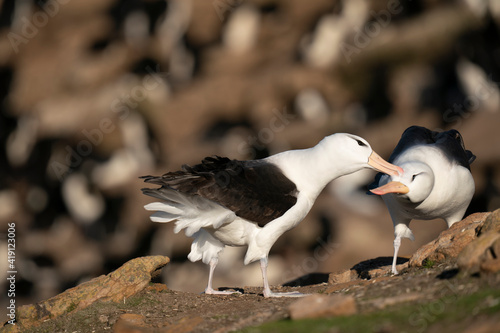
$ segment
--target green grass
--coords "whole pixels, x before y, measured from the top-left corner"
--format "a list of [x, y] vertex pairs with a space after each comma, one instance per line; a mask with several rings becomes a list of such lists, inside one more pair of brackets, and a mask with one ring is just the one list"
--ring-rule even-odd
[[214, 315], [210, 318], [212, 319], [217, 320], [225, 319], [229, 317], [230, 316], [226, 314], [222, 314], [220, 315]]
[[384, 331], [384, 327], [390, 327], [390, 331], [423, 332], [434, 323], [447, 324], [455, 324], [471, 318], [473, 314], [481, 314], [490, 315], [500, 313], [500, 290], [484, 290], [473, 294], [464, 296], [449, 296], [424, 304], [409, 304], [397, 306], [393, 308], [363, 315], [355, 315], [351, 316], [320, 319], [296, 320], [283, 320], [264, 324], [260, 326], [248, 328], [239, 332], [253, 333], [264, 332], [328, 332], [335, 328], [335, 332], [363, 333]]
[[[102, 331], [104, 325], [96, 320], [100, 314], [111, 305], [108, 303], [95, 303], [89, 308], [73, 313], [67, 315], [53, 320], [49, 320], [36, 327], [22, 330], [23, 333], [38, 333], [69, 332], [86, 332], [92, 330], [96, 332]], [[62, 320], [65, 316], [68, 320]]]
[[67, 313], [71, 312], [77, 308], [77, 304], [73, 302], [68, 306], [68, 308], [66, 310]]
[[425, 259], [425, 261], [423, 263], [423, 267], [426, 268], [433, 268], [435, 264], [435, 261], [429, 259]]

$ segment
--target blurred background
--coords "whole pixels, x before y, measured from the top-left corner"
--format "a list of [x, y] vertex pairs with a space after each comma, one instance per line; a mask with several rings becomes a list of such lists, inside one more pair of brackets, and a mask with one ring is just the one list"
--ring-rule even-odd
[[[500, 2], [493, 0], [383, 0], [173, 0], [0, 0], [0, 271], [1, 301], [6, 303], [7, 241], [8, 223], [16, 223], [16, 305], [39, 301], [101, 274], [107, 274], [133, 257], [162, 254], [173, 260], [163, 271], [163, 282], [172, 289], [199, 292], [205, 288], [209, 267], [187, 261], [191, 240], [182, 234], [173, 234], [173, 224], [152, 224], [143, 206], [154, 199], [142, 195], [139, 176], [177, 170], [183, 164], [197, 164], [204, 156], [219, 155], [237, 159], [261, 158], [284, 150], [310, 147], [333, 132], [350, 132], [366, 138], [378, 153], [387, 159], [407, 126], [420, 125], [435, 130], [455, 128], [462, 133], [466, 146], [478, 157], [472, 166], [477, 191], [467, 214], [500, 208], [500, 37]], [[309, 273], [338, 271], [350, 268], [359, 261], [393, 254], [393, 226], [381, 198], [364, 194], [374, 175], [368, 171], [337, 179], [325, 189], [304, 222], [281, 237], [270, 252], [270, 283], [279, 285]], [[215, 274], [214, 287], [261, 286], [259, 264], [243, 265], [244, 248], [226, 248]], [[404, 240], [399, 255], [410, 256], [419, 246], [432, 240], [447, 226], [443, 221], [413, 221], [415, 241]]]

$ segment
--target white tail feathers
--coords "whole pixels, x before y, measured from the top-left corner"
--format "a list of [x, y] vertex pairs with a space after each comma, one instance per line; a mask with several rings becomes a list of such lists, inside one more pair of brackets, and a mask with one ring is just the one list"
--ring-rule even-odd
[[224, 244], [219, 241], [212, 236], [205, 230], [201, 229], [192, 236], [195, 238], [191, 246], [191, 251], [188, 256], [188, 259], [193, 262], [195, 262], [201, 259], [204, 264], [209, 264], [212, 258], [218, 258], [218, 253], [224, 249]]
[[173, 205], [161, 202], [154, 202], [144, 206], [146, 210], [153, 211], [157, 211], [151, 215], [150, 219], [154, 222], [158, 222], [162, 223], [171, 222], [178, 218], [182, 214], [182, 210], [177, 207]]
[[152, 190], [144, 193], [166, 201], [160, 202], [154, 202], [144, 206], [146, 210], [155, 211], [150, 218], [153, 222], [165, 223], [176, 221], [176, 225], [173, 232], [177, 233], [184, 229], [186, 236], [191, 237], [203, 227], [211, 227], [216, 229], [234, 220], [236, 216], [232, 211], [214, 202], [199, 196], [192, 196], [184, 195], [177, 191], [169, 189], [163, 189], [159, 190]]

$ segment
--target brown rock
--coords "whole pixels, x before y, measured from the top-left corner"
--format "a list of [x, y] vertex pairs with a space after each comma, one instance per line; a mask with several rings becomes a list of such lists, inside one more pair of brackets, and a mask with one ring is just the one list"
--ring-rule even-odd
[[21, 332], [20, 328], [18, 324], [12, 325], [14, 324], [4, 324], [5, 326], [4, 325], [1, 329], [0, 327], [0, 332], [5, 333], [17, 333]]
[[169, 258], [164, 256], [151, 256], [132, 259], [113, 272], [107, 275], [98, 277], [66, 291], [47, 300], [34, 304], [18, 307], [17, 316], [18, 325], [24, 328], [35, 326], [40, 323], [49, 318], [53, 319], [70, 312], [83, 309], [97, 301], [109, 301], [120, 302], [144, 289], [148, 285], [151, 280], [151, 275], [156, 271], [164, 266], [169, 262]]
[[378, 309], [383, 309], [389, 306], [391, 306], [402, 303], [412, 302], [421, 299], [425, 297], [425, 294], [421, 293], [415, 293], [410, 293], [393, 296], [392, 297], [378, 298], [371, 301], [370, 304]]
[[313, 294], [315, 295], [308, 296], [293, 303], [288, 308], [291, 319], [297, 319], [314, 318], [338, 316], [345, 316], [354, 314], [357, 312], [356, 303], [353, 297], [348, 295], [329, 295]]
[[500, 233], [494, 230], [487, 233], [484, 233], [466, 247], [463, 250], [457, 258], [457, 262], [460, 269], [473, 273], [480, 271], [487, 272], [495, 272], [500, 270]]
[[439, 235], [437, 239], [423, 246], [416, 251], [410, 259], [409, 265], [410, 267], [421, 266], [428, 260], [435, 262], [440, 262], [450, 258], [456, 258], [461, 251], [472, 241], [476, 239], [478, 227], [481, 227], [485, 220], [492, 213], [476, 213], [470, 215], [463, 220], [456, 223]]
[[[392, 264], [389, 265], [380, 267], [381, 268], [374, 268], [367, 270], [362, 271], [359, 275], [360, 278], [367, 279], [371, 279], [381, 277], [390, 274], [392, 274], [392, 269], [391, 271]], [[407, 262], [400, 264], [396, 265], [397, 270], [400, 272], [407, 268], [409, 264], [407, 260]]]
[[500, 209], [497, 209], [489, 215], [486, 219], [484, 223], [481, 227], [479, 231], [479, 235], [492, 231], [500, 232]]
[[[362, 281], [364, 281], [385, 276], [391, 273], [392, 257], [377, 257], [377, 258], [366, 260], [354, 265], [352, 269], [341, 272], [330, 273], [328, 283], [334, 286], [327, 289], [326, 293], [332, 293], [336, 291], [344, 289], [354, 285], [363, 284]], [[408, 267], [408, 259], [404, 258], [398, 258], [397, 270], [402, 271]], [[402, 261], [406, 259], [406, 263]]]
[[113, 333], [147, 333], [152, 332], [152, 329], [147, 327], [145, 320], [146, 319], [143, 315], [130, 313], [126, 313], [121, 315], [113, 327]]
[[328, 283], [331, 284], [336, 284], [350, 282], [350, 281], [358, 279], [358, 274], [353, 270], [347, 270], [343, 272], [331, 273], [329, 276]]
[[149, 291], [156, 292], [156, 293], [165, 291], [169, 290], [167, 286], [165, 284], [161, 283], [155, 283], [151, 285], [148, 285], [147, 290]]
[[185, 317], [179, 320], [178, 322], [171, 324], [167, 322], [159, 327], [154, 327], [147, 324], [145, 315], [127, 313], [120, 316], [113, 327], [113, 332], [116, 333], [185, 333], [190, 332], [204, 320], [200, 317]]
[[[357, 274], [359, 278], [366, 279], [371, 279], [389, 274], [391, 274], [391, 270], [393, 258], [391, 257], [377, 257], [377, 258], [365, 260], [353, 266], [352, 268]], [[400, 271], [408, 267], [408, 258], [399, 257], [397, 261], [397, 269]]]
[[480, 264], [480, 271], [486, 273], [495, 273], [500, 271], [500, 258], [495, 258], [497, 259], [488, 260]]

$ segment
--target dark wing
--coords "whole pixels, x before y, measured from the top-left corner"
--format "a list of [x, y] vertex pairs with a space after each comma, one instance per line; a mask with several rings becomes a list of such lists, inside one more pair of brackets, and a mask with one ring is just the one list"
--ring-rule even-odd
[[460, 165], [470, 169], [470, 164], [477, 158], [470, 151], [466, 150], [461, 134], [456, 130], [452, 129], [447, 131], [439, 132], [430, 130], [424, 127], [416, 126], [411, 126], [405, 130], [398, 144], [389, 158], [389, 162], [393, 162], [396, 157], [403, 151], [415, 145], [423, 145], [430, 144], [434, 145], [443, 151], [443, 154], [451, 161], [453, 161]]
[[160, 177], [148, 176], [142, 177], [145, 182], [159, 185], [190, 195], [198, 195], [213, 201], [235, 212], [237, 216], [257, 223], [262, 226], [282, 215], [297, 202], [297, 189], [294, 183], [287, 178], [276, 165], [263, 161], [239, 161], [217, 156], [205, 158], [200, 164], [192, 166], [184, 165], [180, 171], [166, 173]]
[[470, 170], [470, 164], [475, 160], [476, 156], [470, 151], [465, 149], [465, 146], [461, 134], [456, 130], [453, 129], [448, 131], [442, 132], [437, 134], [436, 139], [436, 146], [440, 148], [448, 159], [455, 162], [460, 165]]
[[436, 136], [439, 132], [432, 131], [424, 127], [418, 126], [411, 126], [404, 131], [397, 145], [388, 160], [391, 164], [396, 158], [396, 157], [409, 148], [416, 145], [429, 144], [434, 144]]

